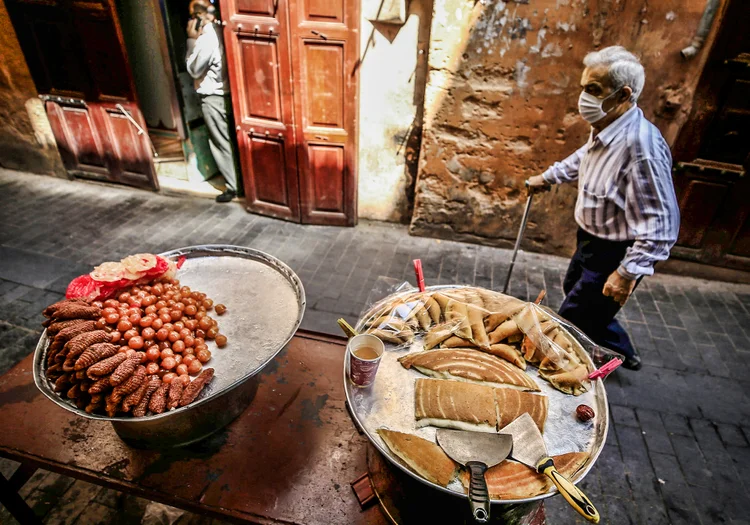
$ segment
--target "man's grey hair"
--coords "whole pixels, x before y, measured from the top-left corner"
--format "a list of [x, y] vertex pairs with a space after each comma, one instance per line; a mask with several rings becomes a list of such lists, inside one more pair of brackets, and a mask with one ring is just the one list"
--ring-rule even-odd
[[632, 89], [631, 101], [635, 102], [641, 93], [645, 82], [645, 71], [639, 59], [633, 54], [621, 46], [611, 46], [601, 50], [588, 53], [583, 60], [584, 65], [589, 68], [603, 65], [608, 66], [608, 74], [614, 90], [627, 86]]

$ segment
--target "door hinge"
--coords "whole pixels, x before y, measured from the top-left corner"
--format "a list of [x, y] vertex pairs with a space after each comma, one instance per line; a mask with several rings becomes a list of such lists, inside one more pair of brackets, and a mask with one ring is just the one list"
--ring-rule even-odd
[[85, 100], [81, 99], [46, 94], [44, 95], [39, 95], [39, 98], [44, 102], [48, 101], [57, 103], [61, 105], [77, 107], [82, 108], [86, 108], [88, 107]]

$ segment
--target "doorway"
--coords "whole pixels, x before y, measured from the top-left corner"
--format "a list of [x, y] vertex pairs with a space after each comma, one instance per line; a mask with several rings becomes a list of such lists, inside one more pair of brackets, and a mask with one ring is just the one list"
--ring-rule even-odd
[[750, 270], [750, 202], [747, 198], [750, 188], [747, 172], [750, 167], [750, 34], [745, 27], [747, 8], [743, 0], [731, 0], [727, 5], [715, 43], [712, 47], [696, 91], [688, 126], [683, 129], [674, 146], [675, 167], [674, 178], [682, 218], [680, 234], [673, 252], [676, 257], [713, 265], [742, 270]]
[[145, 129], [146, 123], [140, 108], [127, 52], [123, 44], [123, 36], [113, 0], [94, 0], [83, 2], [68, 0], [47, 0], [43, 2], [27, 2], [20, 0], [6, 0], [8, 11], [37, 90], [45, 104], [46, 111], [66, 170], [73, 176], [105, 180], [155, 190], [159, 188], [154, 168], [152, 147]]
[[359, 26], [359, 0], [220, 0], [224, 18], [224, 34], [241, 170], [245, 187], [246, 205], [249, 211], [309, 224], [355, 225], [357, 217], [357, 133]]

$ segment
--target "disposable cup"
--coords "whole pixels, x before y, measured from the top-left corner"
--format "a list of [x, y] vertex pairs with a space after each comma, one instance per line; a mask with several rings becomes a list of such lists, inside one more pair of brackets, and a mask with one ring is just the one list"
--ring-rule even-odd
[[[365, 387], [369, 386], [374, 382], [378, 367], [384, 351], [384, 345], [382, 341], [375, 336], [368, 334], [362, 334], [351, 338], [348, 343], [347, 348], [347, 358], [349, 362], [348, 373], [349, 380], [356, 386], [361, 387]], [[358, 352], [356, 351], [364, 347], [369, 347], [373, 349], [378, 356], [367, 360], [355, 354]]]

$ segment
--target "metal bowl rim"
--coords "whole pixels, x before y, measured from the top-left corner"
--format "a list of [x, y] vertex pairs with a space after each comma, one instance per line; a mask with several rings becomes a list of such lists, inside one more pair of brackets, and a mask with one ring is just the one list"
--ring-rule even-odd
[[[413, 478], [441, 492], [468, 500], [468, 494], [455, 491], [432, 482], [424, 478], [410, 469], [392, 456], [392, 452], [371, 436], [357, 416], [347, 385], [348, 380], [345, 360], [343, 371], [344, 388], [347, 401], [350, 408], [349, 413], [354, 419], [357, 426], [377, 449], [388, 461]], [[592, 381], [593, 388], [597, 389], [597, 395], [602, 394], [600, 405], [605, 408], [603, 421], [604, 427], [602, 434], [605, 440], [608, 433], [609, 421], [609, 409], [607, 396], [602, 379], [598, 378]], [[547, 492], [532, 497], [519, 499], [490, 499], [491, 504], [511, 504], [524, 503], [546, 499], [558, 493], [557, 489], [554, 485]], [[587, 465], [576, 473], [576, 479], [571, 481], [575, 486], [584, 479], [595, 463], [604, 448], [603, 442], [591, 454]], [[406, 290], [400, 290], [380, 300], [367, 309], [367, 314], [398, 295], [416, 293], [417, 287]], [[573, 327], [576, 338], [584, 337], [590, 344], [595, 345], [585, 334], [550, 310], [546, 308], [557, 320], [566, 327]], [[426, 290], [434, 290], [464, 288], [477, 288], [470, 285], [436, 285], [426, 287]], [[593, 367], [593, 361], [584, 349], [584, 357], [588, 365]], [[361, 315], [355, 328], [359, 330], [363, 319]]]
[[296, 322], [288, 337], [270, 357], [251, 372], [220, 390], [187, 406], [167, 411], [161, 414], [153, 414], [138, 418], [132, 417], [111, 417], [88, 413], [70, 404], [56, 394], [48, 385], [45, 378], [40, 374], [43, 359], [46, 354], [48, 343], [46, 328], [42, 333], [36, 347], [32, 363], [32, 372], [35, 385], [47, 398], [63, 408], [87, 419], [134, 424], [150, 422], [172, 416], [197, 407], [222, 395], [236, 388], [263, 370], [287, 345], [295, 335], [302, 321], [306, 307], [306, 297], [304, 287], [298, 276], [286, 263], [271, 255], [256, 249], [233, 245], [211, 244], [184, 247], [157, 254], [164, 258], [180, 256], [201, 251], [214, 252], [219, 251], [226, 254], [241, 253], [252, 256], [247, 258], [276, 265], [282, 274], [298, 291], [299, 309]]

